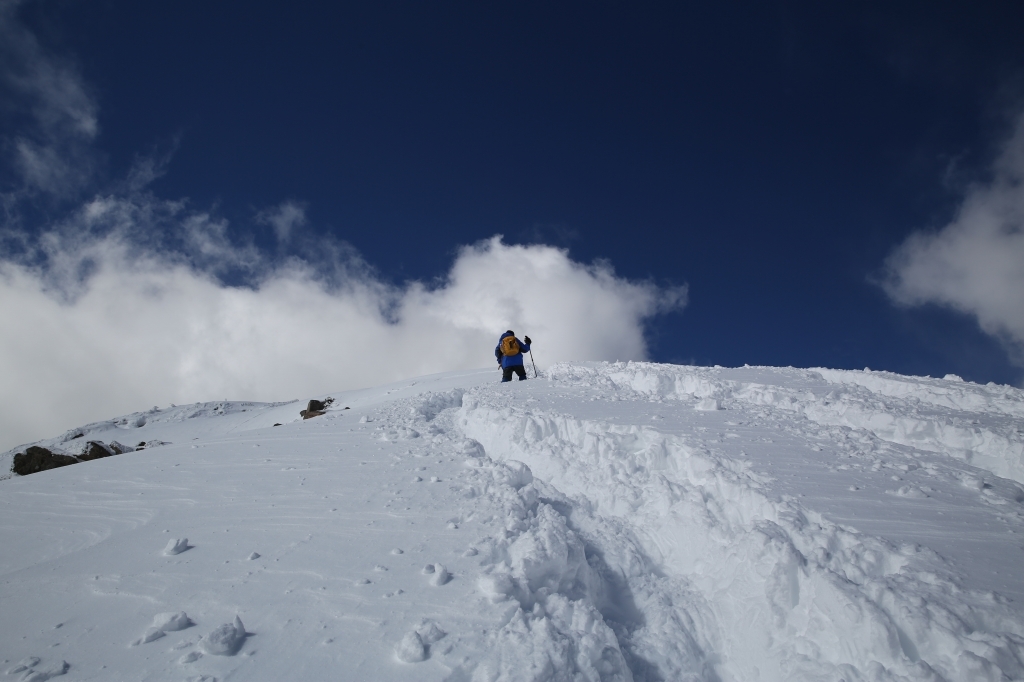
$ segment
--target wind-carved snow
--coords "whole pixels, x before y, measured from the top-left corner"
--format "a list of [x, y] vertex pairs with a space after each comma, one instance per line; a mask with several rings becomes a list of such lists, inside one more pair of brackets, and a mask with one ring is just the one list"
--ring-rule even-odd
[[201, 641], [201, 645], [206, 653], [215, 655], [232, 656], [236, 654], [244, 642], [247, 634], [244, 625], [237, 615], [233, 622], [220, 625], [211, 632]]
[[631, 363], [600, 374], [580, 368], [558, 368], [557, 372], [577, 373], [605, 385], [631, 389], [638, 394], [671, 400], [697, 400], [697, 409], [706, 409], [709, 400], [770, 407], [795, 412], [823, 425], [835, 425], [866, 430], [886, 441], [958, 457], [1001, 476], [1024, 483], [1024, 391], [1004, 386], [981, 386], [960, 381], [901, 376], [885, 372], [829, 370], [791, 370], [784, 384], [771, 379], [782, 371], [768, 370], [755, 377], [753, 368], [747, 372], [750, 378], [713, 378], [715, 370], [707, 368], [658, 367], [647, 363]]
[[[1023, 620], [1007, 601], [989, 593], [963, 591], [955, 574], [936, 554], [916, 545], [901, 546], [838, 526], [792, 499], [773, 499], [766, 481], [735, 460], [715, 455], [697, 439], [662, 434], [647, 426], [625, 425], [507, 406], [506, 402], [487, 393], [467, 399], [459, 419], [464, 431], [481, 442], [492, 457], [522, 459], [536, 475], [578, 502], [571, 518], [582, 527], [615, 518], [627, 523], [616, 533], [593, 533], [595, 551], [605, 556], [621, 554], [624, 537], [642, 549], [642, 555], [691, 598], [673, 602], [673, 619], [659, 613], [655, 621], [685, 624], [687, 639], [696, 643], [684, 659], [668, 662], [677, 674], [704, 680], [711, 656], [723, 659], [718, 672], [734, 679], [831, 679], [856, 673], [880, 679], [942, 675], [940, 679], [979, 679], [979, 675], [1021, 676], [1020, 639]], [[694, 401], [704, 410], [708, 400], [776, 406], [830, 422], [822, 416], [849, 411], [814, 411], [815, 395], [803, 387], [781, 387], [731, 380], [716, 380], [711, 371], [632, 364], [628, 366], [558, 366], [548, 373], [553, 381], [571, 385], [598, 386], [614, 392], [617, 399], [643, 397]], [[629, 634], [639, 657], [658, 655], [642, 646], [646, 625]], [[920, 488], [903, 485], [894, 494], [910, 498], [928, 498]], [[882, 437], [890, 434], [868, 418], [860, 427]], [[1005, 458], [1017, 456], [1013, 449], [1001, 451]]]
[[350, 393], [333, 392], [338, 410], [301, 422], [300, 403], [218, 403], [143, 412], [77, 429], [47, 443], [58, 450], [88, 439], [159, 442], [163, 445], [6, 481], [3, 486], [0, 631], [11, 633], [3, 669], [88, 679], [304, 679], [528, 681], [966, 680], [1024, 679], [1024, 577], [1019, 570], [1024, 530], [1024, 492], [1020, 453], [1024, 398], [1014, 389], [881, 373], [759, 368], [705, 368], [635, 363], [585, 363], [553, 366], [540, 380], [498, 385], [495, 371], [459, 372]]

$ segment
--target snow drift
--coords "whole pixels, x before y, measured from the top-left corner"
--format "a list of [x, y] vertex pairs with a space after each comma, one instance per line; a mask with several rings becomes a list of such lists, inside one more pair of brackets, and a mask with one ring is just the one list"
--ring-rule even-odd
[[493, 371], [450, 373], [363, 391], [340, 393], [326, 415], [302, 422], [298, 404], [219, 403], [145, 412], [84, 427], [39, 444], [66, 453], [85, 440], [158, 443], [152, 447], [2, 482], [0, 532], [5, 666], [67, 672], [79, 679], [131, 678], [435, 680], [639, 680], [1003, 680], [1024, 678], [1024, 578], [1019, 570], [1024, 528], [1024, 394], [1017, 389], [884, 373], [762, 368], [704, 368], [636, 363], [578, 363], [557, 365], [539, 380], [499, 385]]

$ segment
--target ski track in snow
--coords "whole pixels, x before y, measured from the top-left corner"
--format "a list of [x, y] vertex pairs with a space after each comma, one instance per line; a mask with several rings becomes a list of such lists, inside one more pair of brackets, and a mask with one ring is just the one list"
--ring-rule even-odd
[[[148, 443], [142, 450], [0, 482], [0, 663], [13, 679], [281, 680], [292, 679], [503, 681], [1024, 680], [1024, 545], [1024, 393], [1012, 388], [866, 371], [686, 367], [645, 363], [577, 363], [554, 366], [539, 380], [497, 385], [494, 371], [456, 372], [341, 394], [325, 416], [301, 422], [298, 402], [267, 404], [225, 402], [151, 410], [73, 430], [40, 445], [72, 454], [88, 440]], [[0, 457], [6, 472], [13, 451]]]

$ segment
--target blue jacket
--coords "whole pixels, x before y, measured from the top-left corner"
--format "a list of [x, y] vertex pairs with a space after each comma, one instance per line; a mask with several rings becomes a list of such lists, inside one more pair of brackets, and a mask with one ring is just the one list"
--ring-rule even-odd
[[501, 340], [512, 335], [505, 333], [500, 337], [499, 342], [495, 349], [495, 356], [503, 369], [513, 366], [524, 365], [523, 352], [529, 352], [531, 347], [517, 338], [516, 339], [521, 352], [513, 356], [504, 356], [501, 350]]

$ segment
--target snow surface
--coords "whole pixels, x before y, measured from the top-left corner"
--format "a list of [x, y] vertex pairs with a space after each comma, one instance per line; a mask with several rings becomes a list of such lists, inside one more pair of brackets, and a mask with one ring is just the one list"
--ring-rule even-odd
[[[141, 450], [0, 482], [0, 663], [11, 679], [140, 680], [418, 680], [483, 681], [1024, 680], [1024, 392], [1006, 387], [865, 371], [687, 367], [644, 363], [557, 364], [538, 380], [497, 384], [494, 370], [450, 373], [340, 394], [326, 415], [302, 422], [302, 403], [217, 403], [150, 410], [76, 429], [40, 445], [72, 454], [88, 440], [117, 441]], [[0, 457], [7, 471], [13, 451]]]

